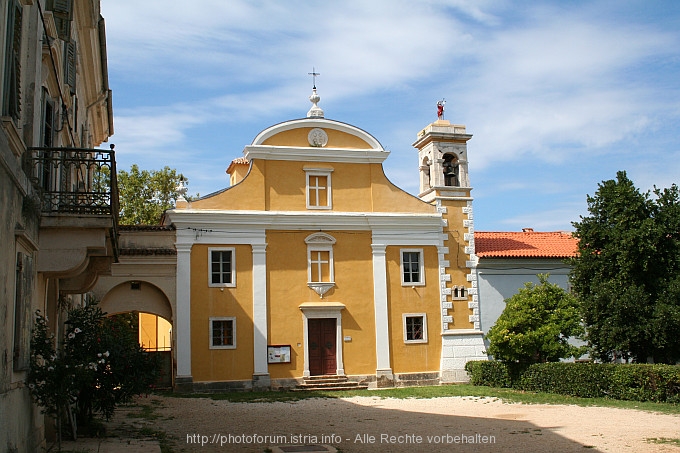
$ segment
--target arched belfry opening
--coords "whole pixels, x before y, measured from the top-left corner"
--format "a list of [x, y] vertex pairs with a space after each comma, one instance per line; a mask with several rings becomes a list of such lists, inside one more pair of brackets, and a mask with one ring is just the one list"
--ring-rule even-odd
[[450, 153], [443, 154], [443, 160], [442, 167], [444, 178], [444, 186], [460, 186], [459, 173], [459, 161], [458, 157], [454, 154]]

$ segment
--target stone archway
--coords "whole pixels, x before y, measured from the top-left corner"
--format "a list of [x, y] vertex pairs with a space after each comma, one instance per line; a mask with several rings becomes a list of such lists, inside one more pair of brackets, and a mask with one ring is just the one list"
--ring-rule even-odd
[[[173, 318], [172, 307], [168, 298], [162, 290], [150, 282], [138, 280], [131, 280], [116, 285], [105, 294], [100, 303], [101, 309], [108, 315], [113, 315], [132, 312], [138, 315], [140, 343], [148, 353], [157, 355], [161, 363], [161, 374], [157, 384], [162, 387], [171, 387], [173, 383], [173, 344], [172, 340]], [[152, 338], [148, 338], [151, 330], [154, 330]]]
[[104, 296], [100, 302], [100, 306], [103, 311], [109, 314], [128, 312], [142, 312], [154, 314], [166, 319], [172, 323], [173, 319], [172, 307], [168, 298], [162, 290], [153, 284], [145, 281], [131, 280], [117, 285], [109, 290]]

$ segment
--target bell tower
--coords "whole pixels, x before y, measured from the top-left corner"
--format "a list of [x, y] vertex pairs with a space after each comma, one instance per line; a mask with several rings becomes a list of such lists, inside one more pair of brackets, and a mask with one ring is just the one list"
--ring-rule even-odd
[[432, 202], [439, 196], [470, 196], [470, 185], [468, 173], [467, 142], [472, 136], [466, 133], [465, 125], [453, 125], [447, 120], [439, 119], [418, 133], [418, 140], [412, 145], [418, 149], [420, 176], [420, 190], [419, 197], [425, 201]]
[[417, 140], [413, 145], [418, 151], [420, 182], [419, 198], [436, 206], [443, 219], [443, 246], [439, 247], [440, 291], [442, 338], [441, 377], [443, 382], [460, 382], [468, 379], [464, 366], [468, 360], [488, 360], [481, 329], [476, 274], [473, 270], [475, 264], [473, 202], [468, 171], [467, 141], [473, 136], [466, 133], [466, 126], [453, 124], [443, 118], [443, 105], [439, 104], [439, 119], [419, 132]]

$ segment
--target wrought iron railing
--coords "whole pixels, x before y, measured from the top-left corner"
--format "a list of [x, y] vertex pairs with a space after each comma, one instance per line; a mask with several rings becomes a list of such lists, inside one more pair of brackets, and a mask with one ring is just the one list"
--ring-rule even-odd
[[112, 145], [110, 150], [71, 148], [53, 148], [37, 147], [29, 148], [30, 160], [29, 176], [41, 195], [41, 211], [45, 213], [105, 215], [113, 217], [114, 225], [117, 225], [119, 206], [115, 153]]

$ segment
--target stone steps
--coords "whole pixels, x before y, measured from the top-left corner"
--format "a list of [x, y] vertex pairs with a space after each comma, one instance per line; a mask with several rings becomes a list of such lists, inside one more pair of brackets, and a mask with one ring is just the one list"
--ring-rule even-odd
[[368, 389], [367, 385], [357, 383], [349, 380], [346, 376], [326, 375], [322, 376], [313, 376], [304, 378], [304, 383], [297, 385], [294, 390], [299, 391], [328, 391], [351, 390]]

